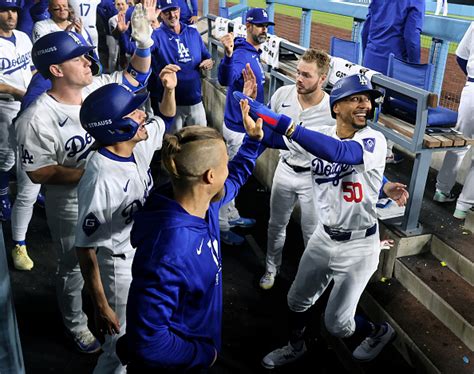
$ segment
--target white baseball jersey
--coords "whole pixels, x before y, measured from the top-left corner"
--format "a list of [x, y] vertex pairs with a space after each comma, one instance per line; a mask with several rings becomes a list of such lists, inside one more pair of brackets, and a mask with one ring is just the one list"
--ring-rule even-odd
[[85, 172], [78, 186], [79, 214], [75, 246], [80, 247], [105, 249], [113, 254], [122, 254], [131, 251], [130, 236], [134, 213], [141, 208], [153, 184], [149, 166], [155, 151], [161, 148], [165, 127], [163, 120], [157, 116], [149, 121], [147, 128], [149, 135], [148, 139], [137, 144], [133, 152], [133, 158], [125, 158], [117, 156], [103, 148], [93, 153], [87, 162]]
[[[47, 34], [60, 31], [65, 31], [59, 27], [51, 18], [39, 21], [34, 24], [33, 33], [33, 42], [36, 42], [38, 39]], [[81, 33], [86, 42], [92, 45], [92, 42], [89, 34], [83, 26]]]
[[[37, 100], [25, 110], [15, 123], [17, 135], [17, 139], [23, 171], [33, 171], [51, 165], [61, 165], [73, 168], [83, 168], [88, 151], [93, 139], [82, 127], [79, 119], [80, 105], [71, 105], [58, 102], [46, 92], [39, 96]], [[117, 72], [110, 75], [103, 75], [99, 77], [94, 77], [92, 84], [83, 89], [83, 98], [96, 89], [108, 83], [122, 83], [123, 73]], [[59, 191], [65, 189], [71, 191], [70, 186], [52, 185], [47, 187]]]
[[[364, 129], [357, 131], [351, 140], [359, 143], [363, 150], [363, 164], [357, 165], [349, 165], [329, 162], [313, 155], [307, 153], [311, 161], [313, 183], [314, 199], [321, 223], [332, 228], [348, 231], [355, 231], [370, 228], [377, 222], [376, 204], [381, 186], [385, 164], [386, 142], [385, 138], [381, 133], [366, 126]], [[327, 135], [338, 139], [336, 132], [336, 126], [320, 130]]]
[[[97, 6], [100, 4], [101, 0], [69, 0], [69, 4], [74, 10], [75, 16], [81, 18], [83, 23], [83, 27], [92, 34], [97, 34], [96, 28], [97, 14]], [[96, 43], [93, 45], [97, 45]]]
[[[295, 123], [312, 130], [318, 131], [323, 128], [330, 127], [335, 125], [335, 121], [331, 116], [329, 102], [329, 95], [324, 92], [324, 96], [322, 100], [319, 104], [303, 110], [298, 100], [296, 86], [294, 85], [288, 85], [279, 88], [273, 95], [270, 103], [271, 109], [277, 113], [286, 115], [292, 119]], [[288, 162], [291, 166], [309, 167], [310, 163], [306, 151], [296, 143], [289, 141], [284, 137], [285, 142], [289, 150], [280, 150], [280, 157]]]
[[4, 38], [0, 38], [0, 83], [7, 84], [21, 90], [25, 90], [31, 81], [33, 65], [31, 57], [32, 44], [27, 34], [17, 30], [13, 30], [15, 44]]
[[474, 20], [470, 25], [468, 29], [460, 42], [456, 51], [456, 55], [463, 59], [468, 61], [467, 64], [467, 72], [469, 77], [474, 78]]

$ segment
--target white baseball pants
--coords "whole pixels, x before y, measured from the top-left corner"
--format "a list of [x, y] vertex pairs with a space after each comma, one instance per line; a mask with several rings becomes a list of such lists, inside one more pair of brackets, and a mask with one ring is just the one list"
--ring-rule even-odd
[[318, 299], [332, 280], [334, 280], [334, 286], [331, 291], [325, 312], [325, 325], [331, 334], [338, 337], [349, 337], [355, 332], [355, 323], [354, 319], [356, 308], [362, 293], [376, 269], [379, 261], [380, 243], [378, 230], [369, 237], [341, 242], [332, 240], [324, 230], [323, 225], [319, 223], [311, 237], [300, 261], [296, 276], [288, 293], [287, 299], [290, 310], [297, 312], [303, 312], [310, 308]]
[[299, 201], [301, 210], [301, 226], [305, 248], [315, 228], [317, 221], [317, 215], [313, 200], [313, 191], [311, 175], [311, 171], [297, 173], [286, 164], [280, 160], [275, 171], [272, 187], [270, 201], [270, 217], [268, 227], [268, 232], [266, 262], [266, 270], [273, 273], [278, 271], [282, 261], [282, 254], [286, 236], [286, 229], [296, 202]]
[[172, 123], [170, 130], [170, 134], [180, 130], [182, 127], [187, 126], [197, 125], [202, 126], [207, 126], [207, 122], [205, 110], [202, 102], [194, 105], [188, 106], [176, 106], [176, 113], [173, 124]]
[[[457, 151], [447, 151], [444, 160], [437, 177], [436, 188], [445, 193], [449, 193], [454, 185], [456, 180], [456, 176], [458, 172], [464, 157], [468, 151], [468, 149]], [[467, 82], [461, 93], [460, 105], [458, 111], [458, 120], [456, 128], [463, 133], [466, 137], [474, 138], [474, 82]], [[474, 206], [474, 151], [471, 150], [471, 163], [470, 168], [464, 183], [462, 191], [457, 201], [456, 209], [467, 210]]]

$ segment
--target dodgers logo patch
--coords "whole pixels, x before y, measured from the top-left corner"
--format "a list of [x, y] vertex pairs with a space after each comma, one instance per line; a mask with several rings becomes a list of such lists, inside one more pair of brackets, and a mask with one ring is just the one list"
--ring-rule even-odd
[[364, 149], [369, 152], [372, 153], [373, 153], [375, 146], [375, 139], [373, 138], [365, 138], [364, 140], [363, 138]]
[[99, 227], [101, 224], [97, 217], [92, 213], [89, 213], [84, 219], [83, 223], [82, 228], [84, 232], [87, 236], [91, 236], [94, 232], [96, 232]]

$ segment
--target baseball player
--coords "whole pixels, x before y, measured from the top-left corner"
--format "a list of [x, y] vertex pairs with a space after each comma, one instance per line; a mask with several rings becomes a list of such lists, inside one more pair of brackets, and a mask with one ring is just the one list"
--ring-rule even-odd
[[[271, 352], [263, 358], [262, 365], [267, 368], [274, 368], [291, 362], [302, 356], [306, 350], [303, 334], [309, 317], [309, 309], [318, 299], [333, 279], [334, 285], [329, 297], [324, 316], [325, 325], [330, 334], [340, 337], [350, 337], [356, 330], [367, 337], [353, 352], [354, 358], [365, 361], [374, 359], [384, 346], [394, 338], [395, 332], [387, 322], [380, 325], [370, 322], [361, 316], [355, 316], [356, 308], [361, 295], [378, 264], [380, 245], [377, 222], [376, 205], [381, 187], [385, 162], [386, 141], [383, 135], [367, 126], [367, 119], [373, 119], [377, 99], [383, 96], [381, 92], [373, 89], [368, 79], [362, 75], [353, 75], [341, 79], [333, 87], [330, 98], [331, 115], [336, 119], [336, 125], [316, 132], [301, 126], [295, 126], [289, 117], [274, 114], [266, 107], [254, 101], [250, 101], [250, 111], [265, 120], [266, 127], [274, 131], [274, 135], [281, 134], [304, 148], [310, 160], [316, 209], [319, 213], [317, 226], [307, 245], [299, 264], [297, 273], [288, 294], [288, 304], [290, 311], [291, 336], [288, 345]], [[255, 125], [250, 117], [246, 116], [243, 121], [250, 122]], [[277, 136], [277, 141], [284, 141]]]
[[[125, 373], [125, 369], [115, 354], [115, 345], [117, 338], [125, 333], [125, 318], [126, 302], [131, 279], [131, 268], [135, 250], [130, 243], [130, 234], [134, 214], [141, 208], [153, 185], [151, 174], [150, 165], [155, 150], [160, 149], [166, 125], [160, 117], [153, 117], [146, 122], [146, 113], [139, 109], [148, 98], [147, 94], [134, 95], [127, 86], [112, 83], [99, 88], [88, 96], [81, 107], [80, 118], [83, 127], [96, 141], [98, 150], [93, 152], [88, 159], [84, 173], [78, 186], [78, 222], [75, 241], [76, 251], [85, 283], [92, 297], [98, 330], [105, 334], [105, 341], [102, 345], [103, 352], [99, 358], [94, 373]], [[174, 88], [176, 84], [176, 72], [179, 68], [173, 64], [164, 68], [160, 76], [164, 82], [165, 90], [169, 92], [161, 104], [165, 112], [175, 111]]]
[[35, 23], [33, 29], [33, 42], [37, 41], [41, 37], [51, 32], [64, 31], [73, 31], [81, 34], [88, 43], [95, 46], [88, 31], [83, 25], [81, 19], [74, 16], [74, 13], [70, 9], [67, 0], [49, 0], [48, 5], [48, 11], [50, 14], [51, 18], [42, 20]]
[[113, 33], [117, 26], [119, 14], [124, 14], [127, 10], [129, 6], [125, 0], [115, 0], [114, 3], [115, 7], [118, 12], [119, 13], [109, 18], [107, 22], [109, 32], [106, 36], [106, 41], [108, 48], [109, 53], [108, 56], [108, 71], [111, 72], [115, 71], [117, 67], [119, 54], [119, 44]]
[[69, 0], [69, 5], [74, 11], [75, 16], [80, 18], [82, 21], [82, 25], [87, 31], [90, 36], [92, 41], [91, 45], [98, 46], [98, 34], [96, 26], [97, 16], [97, 8], [101, 1], [102, 0]]
[[[11, 215], [11, 206], [8, 194], [9, 176], [8, 172], [13, 166], [15, 162], [15, 155], [9, 136], [13, 120], [19, 111], [21, 101], [31, 80], [34, 68], [31, 58], [32, 45], [28, 36], [24, 33], [15, 29], [17, 25], [18, 15], [21, 9], [19, 0], [0, 0], [0, 56], [1, 60], [0, 67], [0, 220], [9, 220]], [[14, 266], [20, 270], [30, 270], [33, 266], [33, 262], [29, 257], [24, 243], [17, 243], [12, 252]]]
[[[126, 72], [117, 72], [109, 76], [93, 77], [93, 73], [100, 70], [98, 63], [90, 54], [94, 47], [87, 45], [80, 35], [72, 32], [58, 32], [45, 35], [34, 44], [32, 54], [34, 63], [40, 73], [52, 81], [52, 88], [37, 99], [16, 121], [17, 141], [21, 151], [23, 168], [33, 182], [44, 184], [46, 188], [46, 213], [49, 228], [58, 253], [57, 286], [58, 301], [66, 329], [81, 352], [90, 353], [100, 349], [99, 343], [87, 327], [87, 318], [82, 309], [81, 291], [83, 286], [83, 281], [74, 248], [75, 232], [77, 220], [77, 185], [83, 173], [83, 168], [92, 140], [91, 136], [81, 127], [79, 120], [80, 105], [85, 97], [97, 88], [111, 82], [123, 83], [134, 89], [139, 88], [148, 78], [151, 59], [149, 49], [153, 42], [149, 34], [149, 25], [144, 8], [139, 4], [133, 16], [134, 34], [138, 47], [131, 61], [131, 65]], [[154, 10], [155, 5], [154, 1], [145, 1], [145, 9], [150, 7]]]
[[[458, 113], [458, 120], [456, 128], [469, 138], [474, 138], [474, 22], [471, 22], [470, 26], [460, 42], [456, 51], [457, 60], [461, 68], [468, 78], [465, 86], [462, 91]], [[436, 190], [433, 200], [443, 203], [456, 200], [455, 196], [451, 191], [463, 159], [469, 148], [461, 151], [447, 151], [445, 157], [437, 177]], [[468, 210], [474, 206], [474, 161], [474, 152], [471, 152], [472, 159], [469, 171], [466, 177], [462, 191], [457, 200], [456, 207], [453, 216], [458, 219], [463, 219], [466, 217]]]
[[[287, 150], [281, 150], [279, 162], [275, 171], [272, 186], [270, 202], [270, 217], [268, 227], [268, 232], [266, 262], [266, 270], [260, 281], [260, 287], [266, 290], [272, 287], [282, 261], [282, 255], [286, 234], [286, 228], [295, 204], [299, 200], [301, 211], [301, 227], [305, 247], [316, 225], [318, 215], [314, 206], [310, 167], [310, 162], [305, 152], [301, 152], [299, 145], [286, 141]], [[284, 114], [291, 118], [296, 123], [301, 123], [308, 128], [316, 130], [326, 126], [333, 126], [335, 122], [331, 115], [329, 104], [329, 95], [322, 90], [322, 85], [328, 73], [330, 57], [324, 52], [309, 48], [302, 56], [297, 66], [297, 76], [295, 85], [287, 85], [278, 89], [271, 98], [270, 107], [274, 112]]]
[[[264, 92], [265, 74], [260, 61], [261, 45], [267, 40], [267, 27], [275, 24], [268, 19], [267, 11], [261, 7], [248, 10], [246, 18], [247, 38], [234, 38], [233, 33], [228, 34], [221, 38], [225, 54], [219, 65], [218, 74], [219, 83], [224, 86], [229, 86], [226, 99], [224, 117], [224, 122], [222, 131], [227, 145], [229, 156], [231, 160], [237, 152], [244, 136], [245, 131], [242, 125], [241, 109], [232, 96], [232, 92], [237, 91], [242, 92], [244, 82], [242, 72], [248, 63], [256, 77], [257, 87], [256, 101], [264, 103]], [[244, 242], [244, 238], [230, 230], [231, 226], [250, 227], [256, 223], [254, 219], [241, 217], [233, 200], [227, 205], [222, 207], [219, 215], [222, 241], [230, 245], [239, 245]]]
[[198, 1], [196, 0], [191, 0], [191, 7], [189, 6], [188, 1], [189, 0], [178, 0], [179, 5], [180, 9], [180, 21], [188, 25], [193, 25], [197, 24], [198, 20]]
[[221, 347], [222, 301], [222, 265], [218, 218], [219, 206], [234, 197], [251, 174], [258, 156], [264, 149], [258, 141], [253, 140], [254, 134], [244, 139], [241, 149], [229, 164], [225, 144], [221, 134], [213, 128], [189, 125], [173, 135], [166, 135], [163, 143], [162, 160], [170, 176], [172, 187], [157, 189], [149, 196], [143, 210], [136, 215], [131, 237], [132, 245], [137, 247], [132, 270], [133, 276], [127, 307], [127, 334], [117, 343], [117, 351], [122, 360], [129, 363], [126, 370], [130, 373], [199, 373], [201, 369], [212, 366]]
[[209, 53], [197, 29], [191, 28], [180, 22], [180, 9], [178, 0], [159, 0], [160, 16], [162, 20], [161, 26], [153, 32], [152, 36], [154, 43], [152, 50], [152, 68], [155, 85], [150, 83], [149, 88], [154, 112], [158, 113], [157, 103], [161, 101], [163, 88], [157, 76], [163, 67], [168, 64], [177, 64], [181, 69], [178, 73], [178, 85], [176, 89], [176, 101], [177, 109], [175, 119], [170, 131], [174, 132], [186, 125], [198, 125], [205, 126], [207, 123], [205, 110], [202, 102], [201, 70], [208, 70], [212, 68], [213, 62]]

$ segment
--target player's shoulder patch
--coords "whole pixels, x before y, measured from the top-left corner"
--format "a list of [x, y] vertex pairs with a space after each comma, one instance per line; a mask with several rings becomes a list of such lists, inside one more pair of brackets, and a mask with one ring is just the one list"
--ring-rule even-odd
[[375, 146], [375, 142], [376, 144], [375, 138], [366, 138], [362, 139], [364, 147], [365, 150], [371, 153], [373, 153]]
[[84, 232], [87, 236], [91, 236], [94, 232], [96, 232], [99, 227], [101, 224], [97, 217], [91, 212], [85, 217], [83, 223], [82, 228]]

